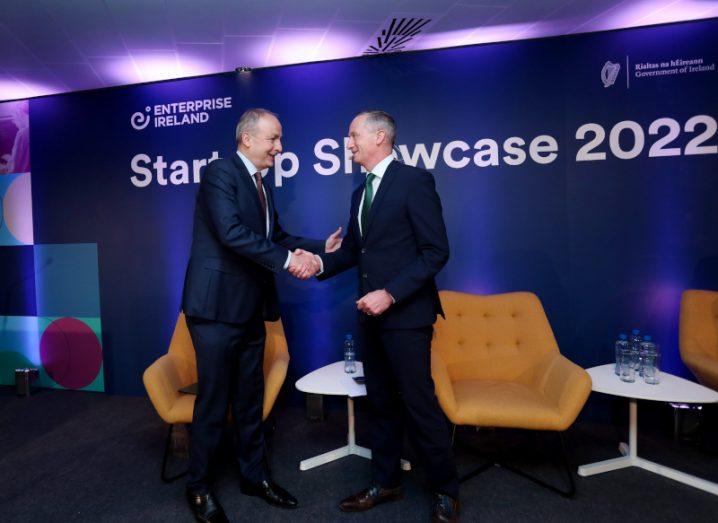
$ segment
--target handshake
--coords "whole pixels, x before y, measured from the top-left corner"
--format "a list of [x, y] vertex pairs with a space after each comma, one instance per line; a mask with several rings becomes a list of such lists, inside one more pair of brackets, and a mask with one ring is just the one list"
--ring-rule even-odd
[[316, 275], [321, 270], [321, 264], [318, 256], [301, 249], [297, 249], [291, 253], [290, 263], [287, 269], [291, 275], [301, 280], [306, 280]]
[[[321, 261], [318, 256], [301, 249], [297, 249], [291, 253], [290, 262], [287, 268], [291, 275], [301, 280], [306, 280], [316, 275], [322, 268]], [[340, 249], [342, 242], [341, 236], [342, 228], [340, 227], [325, 240], [325, 253], [330, 253]]]

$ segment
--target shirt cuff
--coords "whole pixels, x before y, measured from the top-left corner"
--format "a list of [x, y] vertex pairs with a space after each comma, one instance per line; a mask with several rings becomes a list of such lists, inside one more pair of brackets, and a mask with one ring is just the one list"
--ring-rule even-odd
[[317, 272], [315, 276], [317, 276], [321, 275], [324, 271], [323, 261], [320, 256], [315, 254], [315, 258], [318, 262], [320, 267], [319, 271]]
[[286, 270], [289, 266], [291, 259], [291, 255], [292, 255], [291, 251], [288, 251], [288, 255], [284, 264], [283, 269]]

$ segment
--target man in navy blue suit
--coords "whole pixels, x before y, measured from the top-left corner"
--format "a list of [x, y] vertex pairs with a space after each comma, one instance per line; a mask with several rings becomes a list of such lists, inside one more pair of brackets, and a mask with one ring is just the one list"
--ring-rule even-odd
[[373, 482], [368, 488], [342, 501], [339, 507], [344, 511], [364, 511], [380, 503], [401, 498], [400, 459], [405, 425], [427, 467], [427, 476], [434, 493], [431, 521], [457, 521], [459, 513], [458, 482], [447, 424], [438, 404], [430, 371], [430, 345], [436, 316], [443, 313], [434, 278], [448, 260], [449, 248], [440, 200], [431, 173], [394, 160], [393, 148], [396, 131], [394, 119], [383, 111], [367, 111], [356, 116], [350, 125], [348, 147], [353, 155], [353, 160], [367, 171], [366, 181], [352, 195], [350, 217], [346, 235], [340, 248], [331, 254], [316, 257], [323, 263], [318, 278], [323, 280], [358, 264], [360, 298], [357, 302], [368, 398], [373, 415], [371, 438]]
[[263, 399], [263, 362], [265, 335], [264, 320], [278, 320], [279, 310], [274, 274], [286, 269], [303, 280], [311, 277], [319, 267], [311, 252], [331, 252], [341, 245], [340, 228], [325, 241], [305, 239], [289, 235], [280, 225], [270, 184], [263, 184], [261, 172], [272, 166], [276, 155], [282, 151], [282, 127], [275, 114], [262, 109], [250, 109], [243, 114], [236, 128], [237, 152], [230, 157], [209, 163], [201, 181], [195, 207], [192, 248], [184, 285], [182, 305], [196, 353], [198, 385], [190, 438], [189, 480], [187, 486], [187, 501], [199, 521], [224, 522], [227, 518], [209, 487], [210, 464], [219, 444], [228, 406], [231, 405], [237, 444], [236, 454], [241, 476], [241, 488], [244, 493], [261, 497], [270, 504], [285, 508], [296, 508], [297, 500], [271, 480], [266, 459], [262, 421]]

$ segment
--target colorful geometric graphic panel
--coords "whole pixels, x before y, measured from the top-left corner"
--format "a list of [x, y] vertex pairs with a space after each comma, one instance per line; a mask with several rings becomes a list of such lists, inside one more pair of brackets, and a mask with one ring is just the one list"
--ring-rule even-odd
[[101, 323], [99, 318], [77, 318], [71, 317], [49, 318], [39, 318], [40, 338], [39, 346], [40, 360], [42, 365], [41, 374], [42, 385], [85, 390], [104, 391], [104, 381], [102, 369]]
[[29, 104], [27, 100], [21, 101], [4, 103], [0, 104], [0, 176], [4, 174], [23, 173], [30, 172]]
[[36, 316], [35, 275], [34, 257], [33, 246], [17, 246], [13, 247], [3, 246], [0, 250], [0, 296], [0, 316]]
[[34, 249], [36, 276], [37, 316], [45, 316], [100, 317], [100, 307], [97, 244], [65, 244], [63, 245], [36, 245]]
[[33, 243], [33, 230], [30, 167], [29, 105], [27, 101], [0, 103], [0, 245], [28, 245]]
[[33, 243], [33, 219], [32, 212], [31, 179], [30, 172], [11, 174], [0, 176], [0, 245], [28, 245]]
[[71, 245], [1, 246], [0, 251], [0, 320], [0, 384], [14, 385], [14, 369], [25, 367], [39, 368], [39, 378], [33, 385], [44, 387], [96, 391], [104, 391], [104, 386], [97, 251], [96, 243]]
[[14, 369], [28, 367], [39, 367], [40, 363], [38, 318], [34, 317], [12, 316], [0, 316], [0, 385], [14, 385]]

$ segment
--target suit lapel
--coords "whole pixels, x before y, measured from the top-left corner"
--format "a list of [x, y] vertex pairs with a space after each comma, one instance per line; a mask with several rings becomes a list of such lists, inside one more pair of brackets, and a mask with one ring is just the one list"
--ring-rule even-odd
[[262, 215], [262, 211], [261, 204], [259, 200], [257, 188], [252, 180], [244, 163], [235, 151], [232, 158], [237, 171], [237, 175], [239, 179], [240, 186], [244, 187], [249, 195], [250, 199], [254, 201], [257, 210], [260, 216], [262, 216], [262, 223], [264, 223], [264, 218]]
[[354, 232], [355, 238], [359, 238], [359, 241], [363, 243], [363, 239], [361, 233], [359, 225], [359, 219], [358, 212], [363, 192], [363, 183], [352, 193], [352, 202], [350, 212], [350, 227], [354, 228]]
[[374, 219], [385, 195], [390, 189], [395, 177], [395, 171], [398, 166], [396, 160], [393, 160], [387, 168], [383, 176], [376, 194], [372, 202], [368, 218], [367, 219], [366, 229], [362, 237], [366, 238], [370, 232]]

